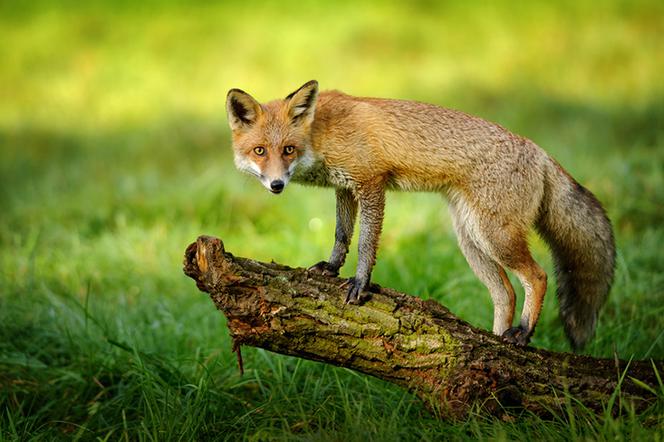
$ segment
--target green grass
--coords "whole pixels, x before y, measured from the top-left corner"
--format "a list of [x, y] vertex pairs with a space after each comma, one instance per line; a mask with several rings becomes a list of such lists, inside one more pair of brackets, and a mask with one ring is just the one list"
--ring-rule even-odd
[[[368, 440], [664, 440], [662, 405], [638, 416], [627, 409], [619, 416], [595, 416], [572, 404], [547, 422], [530, 415], [509, 423], [474, 415], [462, 422], [438, 422], [413, 396], [393, 386], [346, 370], [244, 348], [246, 374], [240, 377], [223, 316], [181, 271], [183, 249], [201, 233], [220, 236], [233, 254], [305, 267], [328, 256], [335, 226], [333, 191], [290, 186], [282, 196], [270, 196], [258, 182], [233, 170], [224, 107], [226, 90], [239, 86], [263, 100], [283, 96], [309, 79], [355, 94], [418, 99], [468, 111], [497, 122], [539, 143], [600, 198], [614, 223], [619, 250], [616, 281], [587, 354], [607, 357], [664, 359], [664, 81], [663, 5], [655, 1], [484, 3], [450, 2], [228, 2], [212, 6], [179, 2], [63, 2], [58, 5], [44, 2], [0, 2], [0, 427], [0, 440], [198, 440], [215, 439]], [[444, 202], [435, 194], [391, 194], [374, 281], [423, 297], [436, 299], [473, 324], [490, 329], [492, 309], [488, 294], [472, 274], [458, 250]], [[532, 345], [568, 352], [560, 325], [552, 286]], [[552, 270], [546, 247], [533, 236], [535, 258]], [[352, 253], [342, 275], [351, 276], [357, 258]]]

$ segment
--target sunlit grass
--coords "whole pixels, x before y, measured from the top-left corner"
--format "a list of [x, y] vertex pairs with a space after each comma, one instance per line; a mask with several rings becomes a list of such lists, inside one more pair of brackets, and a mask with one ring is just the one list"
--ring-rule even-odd
[[[205, 4], [141, 2], [0, 3], [0, 377], [0, 439], [201, 439], [211, 438], [359, 440], [522, 439], [662, 439], [661, 410], [639, 415], [589, 417], [580, 409], [573, 427], [566, 409], [550, 423], [529, 416], [510, 424], [477, 417], [458, 423], [438, 422], [407, 392], [352, 372], [244, 348], [246, 375], [239, 377], [223, 317], [181, 272], [182, 252], [200, 233], [220, 236], [233, 254], [305, 267], [328, 256], [335, 228], [333, 191], [291, 186], [278, 198], [233, 169], [224, 109], [225, 91], [238, 86], [265, 100], [283, 96], [309, 79], [355, 94], [411, 98], [453, 107], [486, 117], [536, 141], [603, 201], [615, 226], [619, 249], [616, 281], [588, 355], [664, 359], [663, 321], [664, 159], [663, 6], [658, 2], [532, 2], [516, 5], [511, 2], [282, 2]], [[443, 303], [459, 316], [480, 327], [490, 328], [493, 308], [486, 290], [471, 272], [458, 249], [444, 200], [436, 194], [390, 194], [374, 281]], [[567, 352], [552, 283], [534, 341], [536, 346]], [[532, 236], [534, 256], [550, 271], [551, 263], [543, 243]], [[352, 276], [357, 257], [352, 252], [341, 275]]]
[[535, 1], [512, 7], [511, 2], [490, 2], [477, 7], [451, 2], [441, 6], [426, 2], [330, 2], [324, 7], [315, 2], [280, 1], [247, 6], [232, 1], [224, 5], [162, 5], [153, 1], [141, 6], [109, 6], [96, 2], [83, 6], [74, 3], [64, 8], [37, 6], [30, 13], [14, 14], [5, 6], [0, 51], [5, 54], [0, 77], [4, 99], [0, 106], [3, 124], [22, 125], [29, 121], [76, 131], [117, 124], [140, 124], [172, 114], [223, 118], [223, 98], [230, 86], [244, 87], [264, 99], [283, 95], [308, 79], [317, 78], [324, 88], [338, 88], [357, 94], [415, 97], [443, 103], [463, 104], [480, 91], [496, 92], [510, 90], [526, 97], [534, 90], [562, 101], [617, 105], [645, 105], [664, 89], [659, 74], [664, 66], [660, 53], [663, 7], [657, 2], [616, 2], [595, 7], [593, 2], [566, 2], [555, 6]]

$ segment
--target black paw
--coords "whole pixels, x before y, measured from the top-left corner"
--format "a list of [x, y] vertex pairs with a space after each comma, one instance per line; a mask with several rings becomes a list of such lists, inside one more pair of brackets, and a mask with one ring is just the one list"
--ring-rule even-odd
[[339, 272], [339, 268], [331, 265], [328, 261], [321, 261], [316, 264], [308, 268], [308, 271], [319, 274], [327, 276], [338, 276]]
[[346, 296], [345, 303], [350, 304], [360, 304], [367, 295], [363, 292], [368, 284], [365, 282], [359, 281], [357, 278], [353, 277], [349, 279], [350, 286]]
[[513, 327], [507, 330], [502, 334], [502, 338], [507, 342], [520, 346], [527, 346], [530, 340], [531, 334], [526, 331], [522, 326], [517, 327]]

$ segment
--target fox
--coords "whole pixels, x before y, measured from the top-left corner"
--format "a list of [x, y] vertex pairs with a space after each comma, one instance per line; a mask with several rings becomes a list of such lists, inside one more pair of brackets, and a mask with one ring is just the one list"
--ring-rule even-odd
[[[355, 276], [349, 279], [345, 303], [356, 304], [367, 298], [383, 223], [386, 190], [438, 192], [446, 198], [460, 249], [473, 272], [488, 290], [494, 306], [492, 332], [507, 342], [523, 347], [529, 344], [540, 315], [547, 286], [547, 274], [533, 258], [526, 238], [533, 227], [548, 245], [553, 257], [560, 317], [573, 350], [580, 350], [593, 337], [600, 308], [605, 302], [613, 282], [616, 252], [613, 230], [607, 214], [597, 198], [533, 141], [515, 134], [497, 124], [463, 112], [416, 101], [352, 96], [336, 90], [319, 92], [319, 83], [313, 79], [282, 99], [261, 103], [242, 90], [234, 88], [227, 93], [226, 106], [235, 166], [240, 171], [253, 175], [272, 193], [281, 194], [290, 182], [336, 189], [336, 226], [331, 257], [310, 267], [308, 271], [336, 277], [346, 258], [359, 211], [358, 261]], [[505, 271], [515, 274], [524, 290], [525, 298], [518, 325], [514, 327], [515, 291]]]

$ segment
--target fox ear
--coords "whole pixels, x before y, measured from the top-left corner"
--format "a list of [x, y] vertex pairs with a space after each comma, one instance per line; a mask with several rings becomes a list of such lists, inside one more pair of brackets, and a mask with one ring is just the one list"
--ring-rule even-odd
[[287, 96], [285, 100], [288, 101], [288, 111], [292, 122], [302, 122], [309, 124], [313, 121], [318, 94], [318, 82], [315, 80], [311, 80], [292, 93]]
[[253, 125], [262, 111], [259, 103], [255, 99], [245, 92], [239, 89], [232, 89], [228, 92], [226, 106], [229, 124], [232, 130], [236, 130]]

